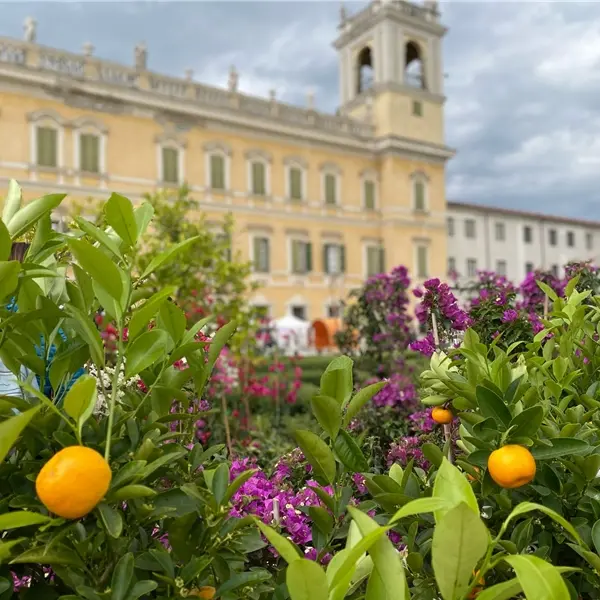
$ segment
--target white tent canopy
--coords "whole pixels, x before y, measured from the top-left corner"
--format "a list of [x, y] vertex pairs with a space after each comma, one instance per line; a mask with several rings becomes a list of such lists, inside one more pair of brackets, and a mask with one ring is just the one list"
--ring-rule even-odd
[[289, 355], [306, 352], [309, 348], [309, 334], [311, 327], [311, 323], [300, 319], [292, 315], [289, 315], [272, 321], [271, 325], [273, 328], [273, 336], [279, 348]]

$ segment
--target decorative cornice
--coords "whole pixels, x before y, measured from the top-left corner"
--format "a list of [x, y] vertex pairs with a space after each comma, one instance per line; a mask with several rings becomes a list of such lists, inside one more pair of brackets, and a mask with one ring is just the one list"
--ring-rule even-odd
[[69, 122], [56, 111], [51, 109], [41, 109], [28, 113], [26, 116], [27, 120], [34, 123], [43, 120], [52, 120], [57, 124], [63, 126]]
[[271, 153], [265, 151], [260, 149], [251, 149], [245, 152], [245, 158], [248, 160], [260, 160], [264, 161], [271, 164], [273, 159]]
[[333, 173], [342, 176], [343, 172], [339, 165], [333, 162], [329, 161], [320, 164], [319, 167], [320, 171], [327, 173]]
[[89, 116], [84, 116], [73, 120], [68, 123], [68, 126], [74, 129], [81, 129], [86, 127], [90, 127], [103, 134], [107, 134], [109, 132], [108, 128], [104, 123], [97, 119]]
[[232, 153], [232, 148], [227, 143], [216, 141], [212, 141], [214, 142], [209, 142], [203, 145], [204, 151], [208, 153], [221, 153], [227, 156], [227, 157], [231, 157]]
[[307, 161], [301, 157], [295, 156], [289, 156], [285, 157], [283, 161], [284, 165], [291, 167], [299, 167], [303, 169], [307, 169], [308, 165]]
[[410, 175], [410, 179], [413, 180], [429, 182], [430, 178], [427, 173], [421, 170], [415, 170], [417, 171], [413, 171]]
[[162, 145], [173, 144], [179, 148], [184, 149], [187, 147], [187, 143], [185, 139], [172, 132], [162, 132], [164, 133], [157, 134], [154, 139], [155, 143]]

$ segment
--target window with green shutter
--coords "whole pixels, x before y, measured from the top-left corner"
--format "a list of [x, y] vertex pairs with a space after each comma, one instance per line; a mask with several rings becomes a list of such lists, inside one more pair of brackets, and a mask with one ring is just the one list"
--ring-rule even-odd
[[334, 205], [337, 203], [336, 188], [336, 176], [330, 173], [326, 173], [324, 179], [325, 204], [330, 205]]
[[417, 277], [424, 279], [428, 277], [428, 250], [427, 246], [417, 246]]
[[230, 235], [226, 233], [216, 235], [216, 240], [222, 250], [224, 260], [231, 262], [232, 258], [232, 252], [231, 239]]
[[325, 274], [334, 275], [338, 275], [345, 272], [345, 246], [338, 244], [325, 244], [324, 249], [323, 262]]
[[269, 238], [260, 238], [256, 237], [254, 240], [254, 267], [256, 272], [267, 273], [270, 271], [270, 257]]
[[426, 211], [425, 194], [425, 183], [422, 181], [414, 181], [414, 206], [415, 210], [420, 211]]
[[163, 171], [162, 176], [162, 181], [169, 183], [179, 183], [179, 153], [177, 149], [173, 148], [166, 148], [162, 148], [162, 167]]
[[291, 167], [289, 170], [289, 188], [290, 198], [297, 201], [303, 199], [302, 180], [302, 169], [295, 167]]
[[212, 154], [210, 157], [210, 187], [214, 190], [225, 190], [226, 185], [225, 178], [225, 158], [219, 154]]
[[99, 153], [100, 149], [100, 140], [99, 136], [92, 134], [81, 134], [79, 138], [80, 166], [81, 171], [89, 173], [99, 173], [100, 171]]
[[311, 243], [298, 240], [292, 240], [292, 272], [295, 274], [305, 274], [312, 271], [312, 247]]
[[368, 277], [385, 272], [385, 252], [383, 248], [378, 246], [367, 246], [367, 275]]
[[364, 202], [366, 210], [375, 210], [375, 186], [374, 182], [369, 180], [364, 180]]
[[58, 138], [56, 129], [49, 127], [38, 127], [36, 132], [37, 136], [37, 156], [36, 158], [38, 166], [53, 168], [57, 168], [58, 164], [58, 144], [57, 142]]
[[264, 163], [260, 161], [256, 161], [251, 164], [252, 182], [252, 193], [255, 195], [262, 196], [266, 195], [266, 167]]

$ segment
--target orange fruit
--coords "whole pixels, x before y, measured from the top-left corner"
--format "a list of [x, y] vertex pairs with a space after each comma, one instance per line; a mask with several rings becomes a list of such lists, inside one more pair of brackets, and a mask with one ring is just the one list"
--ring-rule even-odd
[[436, 407], [431, 411], [431, 416], [434, 421], [439, 424], [447, 424], [451, 423], [453, 419], [453, 415], [451, 411], [444, 408]]
[[[478, 596], [481, 591], [483, 591], [483, 586], [485, 585], [485, 581], [483, 577], [480, 577], [478, 582], [477, 580], [477, 585], [481, 587], [475, 587], [470, 593], [468, 597], [469, 600], [475, 600]], [[474, 577], [477, 578], [479, 571], [474, 571], [473, 574]]]
[[532, 454], [527, 448], [519, 445], [506, 445], [492, 452], [488, 460], [488, 470], [493, 480], [502, 487], [511, 489], [520, 487], [532, 481], [536, 472], [536, 464]]
[[[467, 479], [472, 482], [477, 480], [477, 477], [474, 476], [468, 473], [467, 474]], [[480, 471], [480, 469], [478, 467], [474, 467], [474, 469], [478, 474]]]
[[35, 483], [38, 496], [49, 512], [66, 519], [77, 519], [86, 515], [97, 505], [107, 492], [111, 481], [112, 475], [110, 467], [103, 457], [95, 450], [82, 446], [73, 446], [62, 449], [58, 452], [43, 466], [38, 475]]
[[215, 597], [216, 590], [214, 587], [208, 586], [204, 586], [198, 589], [194, 589], [190, 591], [189, 596], [195, 597], [199, 598], [203, 600], [211, 600]]

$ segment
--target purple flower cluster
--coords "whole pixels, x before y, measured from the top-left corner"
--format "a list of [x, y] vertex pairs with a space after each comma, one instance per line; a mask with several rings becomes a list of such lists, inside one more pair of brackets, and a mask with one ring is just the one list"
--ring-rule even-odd
[[438, 318], [438, 324], [445, 329], [450, 328], [459, 331], [467, 330], [471, 321], [469, 315], [458, 306], [458, 301], [447, 284], [443, 283], [437, 278], [433, 278], [424, 282], [424, 290], [416, 289], [412, 292], [417, 298], [421, 298], [421, 302], [417, 309], [416, 314], [419, 321], [424, 324], [429, 322], [431, 313], [435, 311]]
[[421, 441], [419, 437], [415, 436], [402, 437], [398, 442], [391, 444], [390, 449], [387, 455], [387, 465], [390, 466], [395, 463], [399, 463], [405, 467], [412, 458], [416, 466], [426, 470], [429, 468], [429, 463], [425, 458], [421, 449]]
[[434, 354], [435, 350], [435, 343], [433, 335], [430, 331], [425, 337], [414, 341], [410, 343], [409, 348], [415, 352], [419, 352], [425, 356], [429, 358]]
[[510, 323], [515, 321], [519, 318], [519, 314], [517, 310], [513, 309], [509, 309], [503, 312], [502, 319], [501, 319], [503, 323]]
[[[389, 382], [374, 396], [372, 401], [374, 406], [379, 407], [398, 407], [409, 408], [414, 405], [416, 407], [418, 396], [415, 386], [411, 378], [402, 372], [395, 372], [387, 381]], [[364, 384], [374, 383], [369, 381]]]
[[435, 421], [431, 418], [431, 409], [427, 409], [427, 410], [415, 412], [408, 417], [411, 422], [411, 429], [415, 430], [415, 431], [427, 433], [433, 431], [436, 425]]
[[529, 311], [536, 311], [540, 312], [544, 304], [545, 295], [536, 282], [541, 281], [546, 284], [551, 288], [560, 296], [562, 296], [567, 282], [560, 279], [549, 272], [538, 270], [527, 274], [520, 287], [520, 292], [522, 299], [521, 306]]
[[[284, 533], [288, 535], [293, 542], [304, 548], [307, 558], [316, 557], [311, 546], [312, 539], [311, 522], [309, 516], [301, 509], [311, 506], [323, 506], [319, 498], [312, 488], [319, 487], [316, 481], [308, 480], [302, 489], [295, 491], [286, 481], [284, 475], [286, 471], [284, 467], [276, 467], [277, 476], [269, 479], [260, 468], [241, 486], [232, 499], [233, 507], [230, 513], [233, 517], [242, 517], [246, 515], [254, 515], [267, 524], [274, 524], [278, 515], [278, 524]], [[231, 480], [241, 473], [254, 468], [255, 464], [252, 460], [245, 458], [233, 462], [230, 471]], [[322, 489], [327, 493], [332, 494], [333, 490], [329, 486]]]

